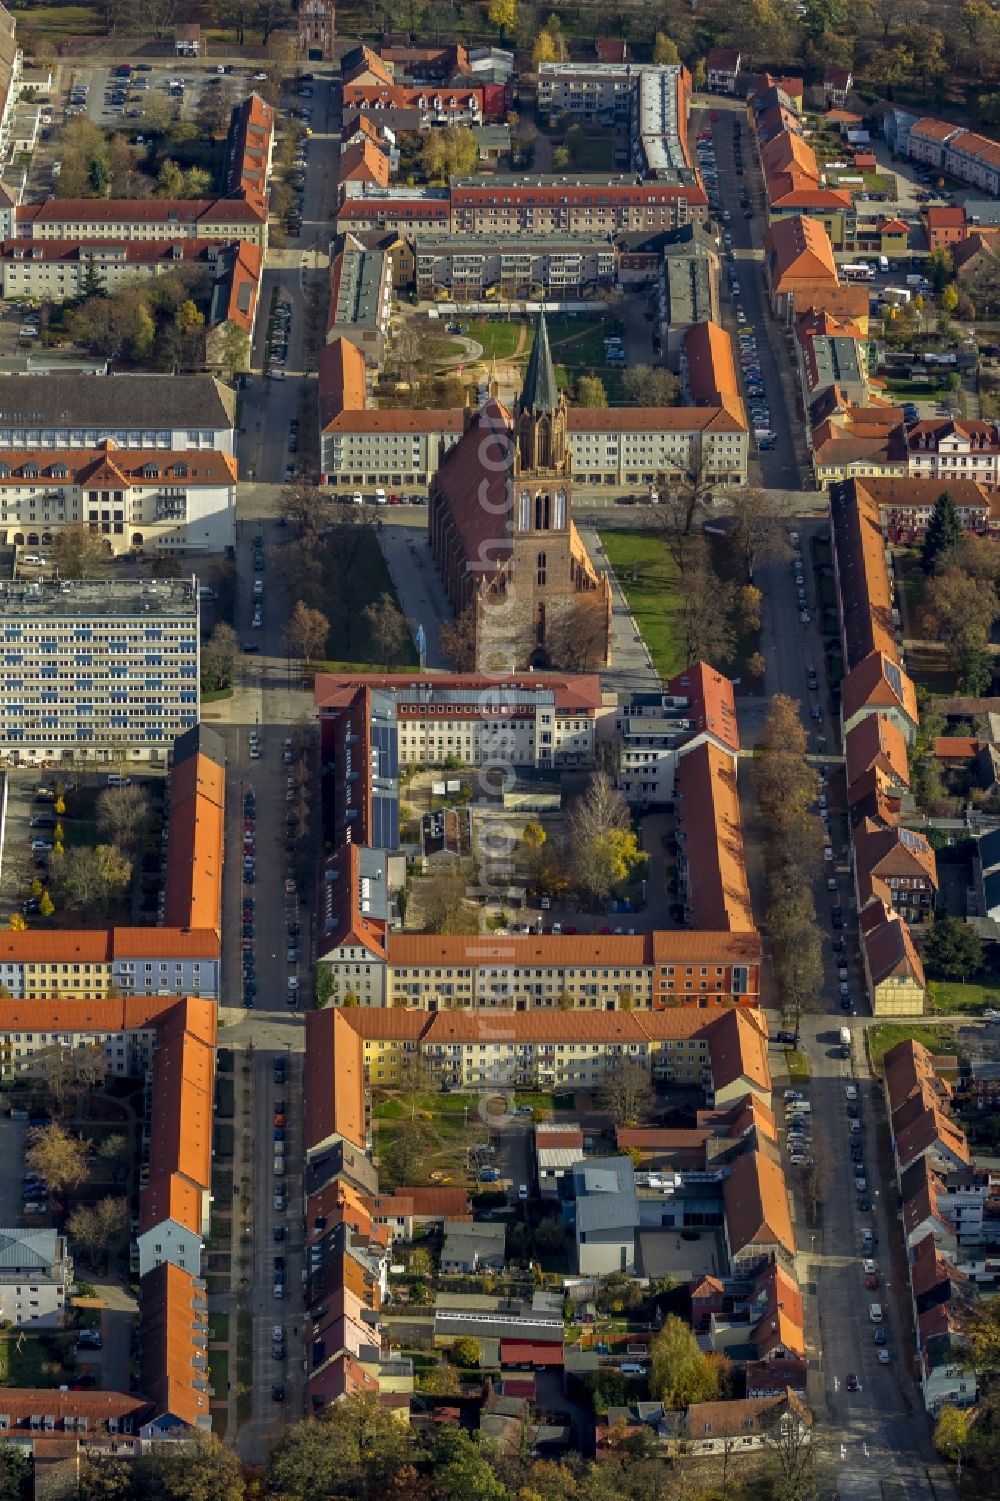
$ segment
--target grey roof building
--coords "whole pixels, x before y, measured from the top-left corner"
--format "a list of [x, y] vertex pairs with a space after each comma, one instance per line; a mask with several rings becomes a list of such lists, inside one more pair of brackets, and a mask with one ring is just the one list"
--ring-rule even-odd
[[614, 1271], [634, 1272], [635, 1263], [635, 1240], [639, 1217], [634, 1167], [630, 1157], [586, 1158], [572, 1170], [572, 1187], [575, 1198], [574, 1222], [578, 1271], [583, 1275], [600, 1275]]
[[0, 1320], [17, 1326], [53, 1327], [63, 1324], [69, 1286], [73, 1280], [73, 1263], [68, 1254], [65, 1237], [52, 1228], [28, 1229], [0, 1229]]
[[505, 1265], [505, 1248], [506, 1226], [502, 1221], [492, 1222], [483, 1221], [445, 1220], [444, 1225], [444, 1237], [440, 1262], [441, 1272], [472, 1275], [484, 1270], [502, 1270]]
[[[126, 446], [146, 446], [127, 442], [127, 433], [138, 428], [208, 430], [232, 429], [235, 412], [235, 392], [218, 378], [203, 373], [177, 376], [137, 373], [105, 376], [72, 373], [17, 375], [0, 380], [0, 430], [14, 423], [27, 436], [13, 446], [24, 448], [41, 446], [86, 447], [83, 437], [76, 442], [40, 444], [34, 434], [42, 429], [77, 428], [97, 429], [99, 436], [115, 436], [118, 428], [126, 431]], [[0, 446], [6, 446], [0, 431]]]

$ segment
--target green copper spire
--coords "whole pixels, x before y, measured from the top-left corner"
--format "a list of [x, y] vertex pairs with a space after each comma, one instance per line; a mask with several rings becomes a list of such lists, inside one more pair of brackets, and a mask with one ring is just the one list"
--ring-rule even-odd
[[539, 314], [535, 337], [520, 397], [520, 405], [523, 410], [551, 413], [557, 408], [559, 398], [544, 312]]

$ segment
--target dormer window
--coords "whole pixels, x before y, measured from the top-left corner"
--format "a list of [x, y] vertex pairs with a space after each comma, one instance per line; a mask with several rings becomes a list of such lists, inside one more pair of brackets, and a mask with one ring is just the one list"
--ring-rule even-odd
[[38, 478], [40, 473], [39, 466], [35, 463], [29, 463], [22, 466], [22, 475], [27, 478]]
[[148, 479], [158, 479], [160, 476], [160, 470], [158, 466], [154, 464], [148, 464], [143, 467], [142, 472], [143, 476]]
[[173, 476], [176, 478], [186, 478], [188, 473], [188, 469], [186, 464], [181, 462], [174, 465], [173, 468]]
[[68, 473], [68, 467], [63, 463], [58, 463], [51, 466], [50, 473], [51, 477], [59, 479], [63, 479], [67, 477]]

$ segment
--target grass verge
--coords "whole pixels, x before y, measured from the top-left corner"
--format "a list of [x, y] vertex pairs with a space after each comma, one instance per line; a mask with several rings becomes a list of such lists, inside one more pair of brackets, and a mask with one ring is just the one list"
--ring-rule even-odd
[[811, 1071], [809, 1058], [803, 1051], [791, 1048], [785, 1048], [785, 1055], [786, 1065], [791, 1081], [795, 1083], [809, 1080]]

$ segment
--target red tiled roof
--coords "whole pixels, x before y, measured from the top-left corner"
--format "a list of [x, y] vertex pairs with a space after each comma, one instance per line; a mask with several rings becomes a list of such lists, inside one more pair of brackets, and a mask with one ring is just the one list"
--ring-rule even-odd
[[208, 1369], [207, 1356], [208, 1330], [207, 1300], [201, 1282], [190, 1273], [166, 1261], [141, 1278], [139, 1336], [140, 1358], [139, 1380], [158, 1417], [171, 1417], [192, 1427], [206, 1427], [209, 1415]]
[[740, 750], [740, 741], [735, 702], [735, 691], [731, 680], [706, 663], [698, 661], [674, 676], [667, 684], [669, 693], [690, 700], [686, 716], [692, 720], [698, 733], [707, 732], [733, 752]]
[[306, 1012], [306, 1051], [304, 1144], [307, 1153], [316, 1150], [336, 1135], [363, 1149], [366, 1141], [364, 1068], [360, 1036], [349, 1024], [348, 1012], [333, 1007], [320, 1011]]
[[697, 929], [749, 932], [755, 929], [745, 862], [737, 778], [737, 764], [731, 755], [708, 742], [686, 751], [679, 760], [676, 772], [680, 819], [687, 837], [683, 853], [689, 869], [685, 900]]
[[723, 1186], [726, 1222], [730, 1247], [735, 1254], [752, 1245], [777, 1245], [791, 1257], [795, 1252], [795, 1242], [784, 1175], [779, 1164], [753, 1150], [743, 1154], [734, 1161], [730, 1174]]
[[563, 1343], [545, 1343], [509, 1340], [500, 1340], [500, 1366], [531, 1365], [535, 1367], [561, 1368], [564, 1363]]

